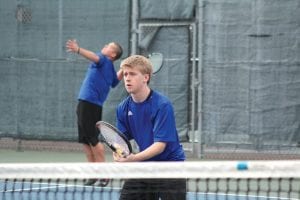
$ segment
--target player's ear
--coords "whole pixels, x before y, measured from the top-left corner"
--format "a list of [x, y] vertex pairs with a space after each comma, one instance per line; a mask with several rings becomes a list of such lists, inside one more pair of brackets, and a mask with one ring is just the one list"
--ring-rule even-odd
[[145, 74], [144, 77], [146, 83], [148, 83], [150, 80], [150, 75], [149, 74]]
[[117, 53], [113, 52], [111, 55], [111, 57], [114, 59], [112, 60], [116, 60]]

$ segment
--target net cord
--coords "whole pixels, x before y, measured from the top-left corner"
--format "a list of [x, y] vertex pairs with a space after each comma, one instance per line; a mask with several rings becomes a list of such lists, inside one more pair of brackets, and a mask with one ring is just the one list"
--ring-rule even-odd
[[202, 161], [170, 162], [152, 162], [118, 163], [111, 162], [103, 163], [26, 163], [10, 164], [6, 163], [0, 165], [0, 179], [27, 179], [31, 178], [40, 179], [75, 179], [98, 178], [113, 178], [117, 179], [136, 178], [219, 178], [234, 178], [238, 179], [245, 178], [300, 178], [300, 161], [284, 161], [251, 161], [247, 162], [229, 161]]

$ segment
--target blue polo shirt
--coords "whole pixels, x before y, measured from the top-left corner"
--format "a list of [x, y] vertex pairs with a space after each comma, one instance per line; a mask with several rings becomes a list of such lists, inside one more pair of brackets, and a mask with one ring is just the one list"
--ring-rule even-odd
[[90, 63], [84, 79], [79, 92], [78, 99], [80, 100], [84, 100], [97, 105], [102, 106], [105, 101], [106, 100], [111, 87], [115, 87], [119, 82], [116, 72], [114, 68], [113, 62], [110, 60], [105, 56], [98, 52], [99, 60], [100, 58], [99, 63], [93, 63], [95, 62]]
[[178, 133], [177, 133], [175, 120], [173, 108], [171, 103], [168, 98], [155, 91], [152, 91], [148, 98], [143, 102], [139, 103], [135, 103], [130, 96], [120, 103], [117, 109], [117, 127], [129, 140], [134, 139], [139, 147], [140, 151], [144, 150], [150, 146], [155, 142], [166, 142], [166, 147], [164, 151], [158, 155], [146, 161], [181, 161], [185, 160], [185, 156], [183, 148], [179, 141]]

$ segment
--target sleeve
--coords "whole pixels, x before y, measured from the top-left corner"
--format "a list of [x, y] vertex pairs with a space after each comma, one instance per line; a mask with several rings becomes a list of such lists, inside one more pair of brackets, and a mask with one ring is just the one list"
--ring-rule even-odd
[[165, 103], [158, 111], [156, 117], [155, 117], [153, 130], [154, 134], [154, 141], [157, 142], [161, 141], [162, 142], [173, 142], [177, 141], [177, 134], [176, 125], [173, 107], [172, 107], [171, 103]]
[[132, 138], [130, 134], [128, 129], [126, 128], [128, 127], [126, 123], [126, 117], [127, 115], [125, 107], [124, 109], [124, 105], [120, 104], [117, 108], [116, 117], [117, 119], [116, 124], [119, 131], [124, 134], [125, 137], [129, 140], [133, 139]]
[[104, 64], [105, 60], [104, 61], [105, 57], [100, 53], [97, 53], [97, 54], [99, 58], [99, 62], [97, 64], [98, 67], [100, 67]]
[[102, 72], [104, 75], [105, 79], [109, 85], [113, 88], [117, 86], [120, 81], [119, 80], [117, 76], [117, 74], [114, 68], [113, 62], [111, 61], [105, 56], [100, 53], [96, 54], [99, 56], [99, 63], [97, 65], [98, 68], [102, 68]]
[[112, 85], [113, 88], [117, 86], [120, 81], [119, 80], [117, 76], [117, 74], [114, 68], [114, 65], [112, 65], [113, 80]]

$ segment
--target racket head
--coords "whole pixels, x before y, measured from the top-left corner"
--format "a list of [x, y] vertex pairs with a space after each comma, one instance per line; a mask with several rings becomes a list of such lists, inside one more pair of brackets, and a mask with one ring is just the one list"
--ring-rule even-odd
[[127, 139], [117, 128], [110, 124], [104, 121], [98, 121], [96, 124], [96, 126], [100, 132], [100, 133], [103, 137], [105, 141], [104, 141], [111, 149], [113, 151], [119, 155], [119, 156], [124, 157], [128, 156], [131, 152], [132, 154], [132, 147], [130, 143]]
[[161, 53], [154, 52], [150, 54], [149, 54], [148, 58], [152, 64], [153, 70], [153, 74], [157, 73], [158, 72], [159, 72], [162, 67], [163, 63], [163, 54]]

